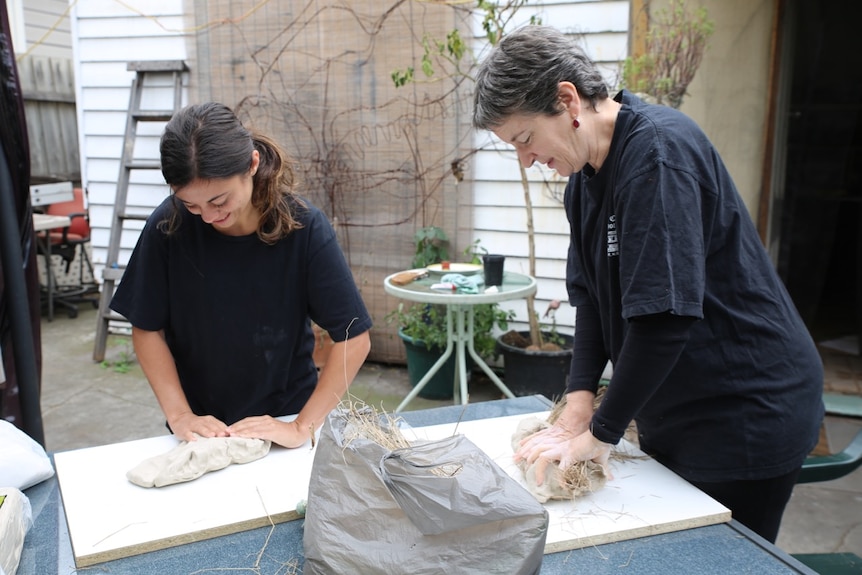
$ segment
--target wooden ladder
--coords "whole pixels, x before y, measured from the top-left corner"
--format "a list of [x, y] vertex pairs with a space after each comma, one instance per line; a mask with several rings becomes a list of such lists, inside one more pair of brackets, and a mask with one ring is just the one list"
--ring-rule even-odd
[[[107, 342], [112, 322], [129, 325], [124, 317], [111, 311], [109, 306], [117, 284], [122, 277], [125, 266], [119, 262], [123, 235], [128, 222], [146, 220], [149, 215], [138, 210], [133, 213], [126, 210], [132, 170], [160, 170], [160, 160], [144, 160], [135, 158], [135, 146], [139, 122], [166, 122], [181, 108], [183, 73], [189, 70], [183, 60], [167, 61], [136, 61], [128, 63], [127, 70], [136, 72], [132, 83], [114, 207], [100, 300], [93, 358], [96, 362], [104, 360]], [[164, 110], [142, 109], [142, 101], [146, 84], [145, 77], [149, 74], [171, 75], [173, 94], [173, 108]]]

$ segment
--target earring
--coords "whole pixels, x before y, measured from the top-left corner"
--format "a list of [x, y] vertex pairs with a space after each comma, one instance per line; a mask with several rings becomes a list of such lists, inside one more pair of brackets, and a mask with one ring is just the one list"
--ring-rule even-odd
[[578, 119], [576, 118], [574, 118], [572, 123], [574, 128], [576, 129], [580, 127], [580, 123]]

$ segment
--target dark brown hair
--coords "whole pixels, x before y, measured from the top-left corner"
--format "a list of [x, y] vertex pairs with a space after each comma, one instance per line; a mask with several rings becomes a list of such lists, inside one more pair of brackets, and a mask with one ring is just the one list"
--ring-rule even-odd
[[[302, 227], [296, 218], [295, 210], [306, 206], [296, 194], [297, 181], [291, 158], [271, 138], [247, 130], [230, 108], [222, 104], [209, 102], [202, 104], [187, 106], [175, 114], [166, 126], [160, 141], [161, 170], [166, 181], [174, 192], [194, 181], [227, 178], [246, 173], [250, 170], [253, 150], [257, 150], [260, 157], [259, 167], [253, 177], [252, 205], [262, 214], [256, 234], [263, 242], [271, 244], [285, 237], [293, 231]], [[173, 233], [179, 226], [179, 207], [175, 201], [173, 213], [158, 225], [166, 233]]]

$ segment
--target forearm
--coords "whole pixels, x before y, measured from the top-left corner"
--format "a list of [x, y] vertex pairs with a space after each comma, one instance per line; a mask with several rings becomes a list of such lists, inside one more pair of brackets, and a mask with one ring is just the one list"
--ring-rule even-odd
[[566, 405], [555, 424], [558, 427], [574, 436], [575, 436], [587, 430], [594, 412], [593, 406], [595, 399], [595, 393], [587, 390], [577, 390], [566, 394]]
[[366, 332], [347, 340], [335, 343], [329, 355], [326, 363], [320, 372], [317, 386], [306, 404], [297, 416], [296, 425], [302, 430], [317, 430], [322, 426], [327, 416], [338, 404], [363, 364], [370, 350], [370, 335]]
[[569, 380], [566, 390], [567, 394], [579, 390], [586, 390], [596, 394], [600, 377], [608, 361], [608, 356], [605, 351], [600, 318], [597, 310], [594, 306], [585, 304], [577, 306], [573, 350], [570, 371]]
[[689, 338], [689, 331], [696, 318], [659, 314], [633, 319], [630, 324], [613, 375], [601, 405], [593, 417], [591, 431], [596, 438], [604, 442], [617, 444], [631, 421], [664, 381], [677, 362]]
[[191, 413], [191, 409], [182, 389], [174, 360], [165, 340], [163, 331], [148, 331], [132, 327], [132, 338], [136, 356], [164, 414], [169, 426], [179, 417], [184, 414]]

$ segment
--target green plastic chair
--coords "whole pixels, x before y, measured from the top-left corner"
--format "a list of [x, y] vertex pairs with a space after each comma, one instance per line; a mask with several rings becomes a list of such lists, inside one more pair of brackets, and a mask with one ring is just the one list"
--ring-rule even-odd
[[[811, 456], [806, 459], [796, 483], [808, 483], [833, 480], [849, 474], [862, 465], [862, 430], [860, 430], [846, 448], [839, 453], [823, 456]], [[859, 575], [862, 571], [862, 558], [853, 553], [819, 553], [815, 554], [792, 554], [796, 559], [821, 575]]]
[[811, 456], [806, 459], [796, 483], [807, 483], [833, 480], [844, 476], [854, 471], [862, 465], [862, 430], [860, 430], [848, 446], [842, 451], [836, 454], [821, 456]]
[[862, 571], [862, 559], [853, 553], [828, 553], [826, 554], [795, 554], [794, 557], [802, 563], [821, 575], [859, 575]]

